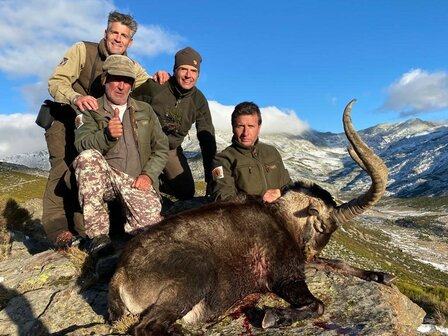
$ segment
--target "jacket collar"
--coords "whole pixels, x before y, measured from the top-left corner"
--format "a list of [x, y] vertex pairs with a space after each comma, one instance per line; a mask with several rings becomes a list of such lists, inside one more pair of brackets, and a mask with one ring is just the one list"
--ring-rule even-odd
[[259, 142], [259, 140], [258, 138], [253, 146], [246, 146], [238, 142], [234, 136], [232, 138], [232, 146], [240, 153], [245, 155], [250, 154], [254, 155], [256, 153]]
[[[98, 108], [95, 112], [105, 117], [109, 117], [113, 115], [113, 111], [112, 107], [107, 99], [105, 93], [104, 95], [97, 99], [98, 103]], [[128, 99], [127, 106], [127, 110], [132, 109], [132, 111], [139, 111], [142, 109], [136, 102], [133, 98], [129, 97]]]
[[169, 84], [170, 90], [176, 98], [177, 99], [182, 99], [192, 95], [197, 89], [195, 85], [191, 90], [185, 90], [181, 88], [178, 84], [176, 79], [175, 76], [171, 76], [169, 80]]
[[[100, 56], [103, 61], [110, 55], [108, 51], [106, 46], [106, 42], [104, 38], [103, 39], [102, 38], [98, 44], [98, 51]], [[123, 54], [123, 55], [127, 56], [127, 52], [126, 50]]]

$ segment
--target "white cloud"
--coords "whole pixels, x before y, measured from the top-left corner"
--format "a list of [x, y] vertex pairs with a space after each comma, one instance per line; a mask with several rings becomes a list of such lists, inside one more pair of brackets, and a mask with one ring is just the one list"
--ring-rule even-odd
[[[261, 134], [278, 133], [289, 133], [297, 135], [310, 128], [309, 125], [299, 119], [293, 110], [289, 110], [283, 111], [276, 107], [271, 106], [269, 107], [260, 107], [263, 122], [262, 123]], [[213, 124], [217, 130], [231, 131], [231, 115], [234, 109], [234, 106], [223, 105], [215, 101], [209, 101], [209, 105], [213, 120]]]
[[178, 45], [185, 39], [178, 34], [166, 32], [160, 27], [155, 25], [145, 26], [139, 25], [138, 30], [131, 48], [129, 49], [130, 55], [153, 56], [162, 53], [173, 53], [178, 49]]
[[[35, 124], [36, 115], [16, 113], [9, 115], [0, 115], [0, 159], [10, 155], [25, 153], [30, 153], [46, 149], [44, 134], [44, 130]], [[297, 135], [310, 127], [307, 124], [300, 120], [293, 111], [283, 111], [275, 107], [261, 108], [263, 121], [262, 130], [262, 134], [277, 133], [289, 133]], [[223, 105], [215, 101], [210, 101], [209, 103], [214, 125], [216, 129], [231, 132], [231, 114], [235, 107]]]
[[106, 25], [107, 13], [114, 9], [111, 1], [98, 0], [58, 1], [33, 0], [25, 2], [7, 0], [0, 3], [0, 30], [3, 36], [1, 41], [0, 56], [0, 70], [14, 76], [30, 76], [47, 77], [67, 48], [76, 41], [83, 40], [98, 40], [102, 35]]
[[[66, 50], [74, 43], [83, 40], [98, 41], [103, 37], [109, 12], [116, 9], [113, 1], [105, 0], [60, 0], [56, 1], [40, 0], [19, 1], [11, 0], [1, 0], [0, 5], [0, 31], [2, 35], [0, 42], [0, 72], [7, 74], [10, 79], [15, 79], [19, 81], [24, 79], [28, 80], [27, 87], [21, 89], [26, 101], [34, 103], [38, 100], [42, 100], [48, 96], [46, 83], [54, 68], [58, 64]], [[156, 55], [162, 53], [171, 53], [175, 51], [178, 43], [183, 40], [181, 36], [164, 30], [158, 26], [152, 25], [145, 25], [139, 22], [138, 32], [135, 36], [133, 45], [129, 50], [131, 56], [139, 58]], [[28, 87], [34, 87], [31, 92]]]
[[416, 115], [422, 113], [442, 110], [448, 108], [448, 74], [445, 72], [436, 72], [432, 73], [419, 69], [414, 69], [404, 74], [400, 79], [389, 86], [388, 90], [388, 96], [382, 109], [397, 111], [403, 116]]
[[[48, 97], [47, 88], [48, 77], [71, 44], [81, 40], [97, 41], [103, 36], [108, 13], [116, 8], [112, 0], [61, 0], [57, 1], [39, 0], [20, 1], [12, 0], [0, 0], [0, 30], [2, 34], [0, 41], [0, 71], [17, 81], [15, 84], [32, 110], [30, 114], [22, 113], [6, 115], [0, 114], [0, 157], [21, 153], [27, 153], [45, 149], [44, 131], [35, 124], [37, 109], [43, 100]], [[139, 27], [132, 47], [129, 51], [131, 56], [139, 58], [149, 57], [162, 53], [173, 53], [183, 41], [183, 37], [155, 25], [145, 25], [139, 22]], [[262, 133], [285, 132], [297, 134], [309, 127], [299, 120], [293, 111], [283, 111], [275, 107], [261, 108], [263, 119]], [[210, 101], [215, 127], [230, 131], [230, 116], [234, 106], [227, 106]]]
[[18, 114], [4, 115], [0, 115], [0, 158], [14, 154], [35, 152], [46, 148], [44, 136], [44, 130], [35, 124], [36, 116], [31, 114], [24, 114], [16, 113]]

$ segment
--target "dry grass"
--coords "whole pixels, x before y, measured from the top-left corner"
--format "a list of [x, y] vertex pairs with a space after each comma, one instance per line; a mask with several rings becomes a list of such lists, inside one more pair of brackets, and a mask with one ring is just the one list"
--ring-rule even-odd
[[402, 282], [397, 283], [397, 286], [404, 295], [408, 296], [413, 301], [423, 308], [431, 317], [434, 321], [434, 323], [445, 327], [448, 326], [448, 288], [444, 286], [423, 286], [412, 283], [402, 281]]
[[434, 314], [437, 326], [438, 325], [442, 325], [440, 326], [448, 327], [448, 322], [447, 313], [445, 313], [442, 311], [438, 309], [436, 309]]
[[112, 328], [114, 332], [122, 334], [127, 333], [129, 329], [139, 321], [140, 316], [138, 315], [134, 315], [130, 314], [132, 315], [128, 315], [113, 323]]
[[93, 286], [97, 283], [97, 279], [95, 276], [94, 264], [87, 252], [81, 250], [77, 247], [70, 247], [64, 252], [71, 262], [75, 267], [79, 275], [77, 279], [77, 284], [81, 292]]
[[92, 265], [87, 252], [81, 250], [77, 247], [70, 247], [65, 251], [66, 255], [71, 262], [75, 267], [78, 272], [78, 274], [81, 274], [83, 270], [86, 266], [92, 268], [93, 270], [93, 265]]
[[4, 209], [5, 207], [5, 203], [4, 201], [0, 201], [0, 261], [5, 260], [8, 256], [10, 252], [11, 246], [11, 237], [9, 231], [7, 227], [5, 218], [3, 214]]
[[38, 277], [30, 277], [32, 278], [28, 278], [25, 282], [20, 283], [16, 288], [16, 290], [20, 293], [27, 293], [27, 292], [43, 288], [46, 284], [46, 279], [42, 279]]

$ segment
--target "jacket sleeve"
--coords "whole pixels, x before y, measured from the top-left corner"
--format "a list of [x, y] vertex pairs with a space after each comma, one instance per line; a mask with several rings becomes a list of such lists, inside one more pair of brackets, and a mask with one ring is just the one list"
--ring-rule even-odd
[[151, 154], [148, 160], [144, 165], [142, 170], [142, 174], [148, 175], [153, 182], [158, 181], [159, 176], [165, 167], [168, 157], [168, 152], [169, 148], [168, 143], [168, 138], [163, 132], [159, 122], [151, 106], [149, 111], [151, 120], [150, 125], [152, 125], [151, 133]]
[[145, 102], [149, 104], [151, 104], [152, 99], [154, 95], [153, 88], [154, 83], [152, 79], [149, 79], [140, 85], [135, 88], [131, 93], [131, 97], [137, 100]]
[[292, 183], [288, 170], [285, 167], [281, 156], [279, 152], [277, 150], [279, 165], [280, 165], [281, 173], [281, 178], [280, 185], [281, 185], [280, 189], [282, 190], [288, 185]]
[[99, 151], [104, 155], [118, 142], [118, 140], [112, 139], [106, 134], [106, 129], [108, 121], [106, 117], [101, 117], [101, 120], [95, 120], [92, 115], [96, 112], [86, 111], [80, 113], [77, 117], [78, 121], [77, 122], [78, 126], [75, 131], [75, 147], [79, 153], [88, 149], [95, 149]]
[[134, 62], [134, 69], [136, 76], [135, 83], [134, 87], [137, 88], [148, 80], [152, 80], [152, 77], [148, 75], [148, 74], [144, 68], [138, 63], [136, 62]]
[[213, 165], [212, 188], [212, 197], [215, 201], [222, 200], [228, 200], [232, 198], [237, 195], [237, 191], [235, 181], [232, 175], [231, 166], [231, 161], [226, 157], [220, 154], [219, 153], [213, 161]]
[[216, 154], [216, 144], [215, 133], [211, 115], [208, 103], [204, 95], [199, 91], [200, 96], [199, 103], [201, 103], [197, 105], [198, 111], [197, 118], [195, 122], [197, 131], [197, 136], [201, 150], [202, 155], [205, 179], [205, 182], [211, 182], [212, 178], [212, 168], [213, 160]]
[[48, 82], [48, 88], [49, 94], [53, 97], [56, 102], [69, 104], [73, 102], [73, 99], [80, 94], [73, 90], [72, 85], [79, 77], [85, 63], [86, 57], [86, 48], [84, 42], [78, 42], [69, 48], [67, 52], [65, 53], [61, 62], [57, 65]]

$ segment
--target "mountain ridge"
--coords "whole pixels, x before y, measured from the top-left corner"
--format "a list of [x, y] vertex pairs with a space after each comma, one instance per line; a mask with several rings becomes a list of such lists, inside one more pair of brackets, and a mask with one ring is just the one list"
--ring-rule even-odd
[[[349, 328], [355, 333], [378, 335], [414, 334], [439, 327], [433, 324], [446, 325], [447, 245], [447, 197], [398, 198], [384, 197], [375, 208], [367, 212], [357, 220], [346, 224], [336, 232], [323, 252], [323, 257], [341, 259], [356, 267], [386, 271], [397, 276], [396, 296], [392, 296], [392, 302], [399, 302], [405, 315], [396, 320], [396, 309], [378, 313], [377, 308], [388, 307], [386, 299], [382, 295], [387, 289], [381, 287], [376, 289], [381, 298], [374, 296], [369, 283], [335, 277], [328, 278], [327, 274], [313, 274], [307, 279], [323, 287], [322, 297], [335, 303], [326, 305], [327, 319], [334, 325], [345, 326], [340, 332], [348, 332]], [[18, 328], [25, 326], [34, 332], [39, 326], [50, 332], [69, 335], [88, 334], [111, 334], [111, 326], [105, 323], [107, 295], [107, 285], [91, 281], [88, 264], [79, 265], [79, 259], [47, 250], [36, 255], [29, 236], [15, 231], [5, 240], [11, 243], [9, 259], [18, 257], [20, 268], [17, 260], [7, 260], [2, 263], [3, 290], [6, 294], [0, 319], [0, 329], [16, 333]], [[445, 181], [447, 125], [423, 124], [417, 121], [403, 124], [383, 124], [359, 132], [363, 138], [386, 162], [391, 172], [388, 193], [392, 196], [395, 189], [401, 191], [408, 197], [412, 187], [415, 193], [436, 192]], [[316, 181], [337, 197], [366, 188], [370, 185], [369, 179], [351, 160], [346, 150], [347, 142], [345, 135], [310, 131], [309, 134], [262, 134], [260, 139], [278, 147], [293, 178], [308, 178]], [[24, 173], [42, 175], [41, 169], [0, 162], [0, 169], [4, 184], [5, 202], [19, 202], [17, 209], [29, 211], [31, 221], [40, 229], [41, 203], [45, 179], [25, 178]], [[192, 131], [184, 143], [184, 150], [189, 159], [196, 179], [202, 179], [202, 162], [198, 144]], [[315, 328], [321, 321], [310, 320], [291, 329], [277, 331], [276, 335], [307, 333], [321, 336], [328, 331], [326, 323], [321, 330]], [[425, 310], [427, 314], [421, 326], [415, 332], [423, 317], [414, 310], [410, 312], [407, 298], [399, 293], [398, 289]], [[232, 133], [217, 131], [218, 150], [223, 149], [230, 141]], [[30, 155], [24, 153], [22, 158], [31, 161], [43, 156], [44, 163], [48, 161], [46, 150]], [[395, 330], [391, 323], [397, 320], [399, 329], [408, 318], [412, 323], [411, 331]], [[236, 334], [243, 322], [236, 320], [224, 334]], [[27, 219], [20, 227], [29, 231], [30, 223]], [[427, 179], [415, 186], [411, 184], [423, 178], [426, 173]], [[350, 289], [354, 296], [349, 298], [346, 289]], [[266, 333], [253, 329], [253, 335]], [[335, 289], [345, 290], [338, 296]], [[81, 288], [86, 283], [92, 287]], [[28, 314], [21, 314], [26, 307]], [[434, 292], [440, 295], [434, 300]], [[81, 290], [72, 290], [79, 285]], [[366, 307], [357, 305], [366, 302]], [[440, 335], [432, 330], [431, 335]], [[4, 210], [3, 215], [12, 213]]]
[[[448, 195], [448, 161], [448, 125], [424, 121], [420, 119], [410, 119], [402, 122], [380, 124], [358, 131], [363, 140], [384, 160], [390, 171], [386, 195], [400, 197], [433, 196], [443, 196]], [[335, 133], [310, 130], [299, 134], [275, 133], [263, 133], [263, 128], [259, 140], [273, 145], [278, 149], [293, 180], [303, 179], [314, 181], [333, 192], [339, 191], [348, 192], [358, 192], [369, 185], [369, 179], [350, 158], [346, 149], [348, 142], [344, 133]], [[49, 171], [48, 153], [45, 149], [37, 152], [18, 154], [0, 159], [6, 162], [24, 165], [29, 168], [35, 168]], [[199, 145], [193, 128], [184, 141], [183, 146], [196, 180], [203, 180], [203, 170]], [[221, 131], [217, 130], [216, 137], [218, 151], [222, 150], [229, 145], [232, 136], [231, 131]]]

